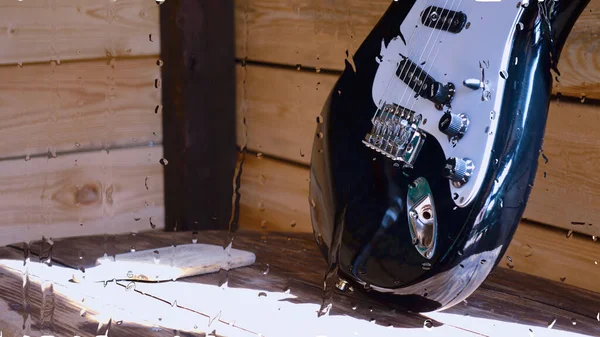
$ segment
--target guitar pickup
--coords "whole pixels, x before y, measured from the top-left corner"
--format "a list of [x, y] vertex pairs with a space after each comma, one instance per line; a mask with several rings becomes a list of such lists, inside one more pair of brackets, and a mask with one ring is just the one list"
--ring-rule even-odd
[[363, 143], [368, 147], [380, 153], [393, 160], [404, 163], [404, 166], [412, 168], [425, 140], [426, 136], [420, 129], [421, 115], [416, 115], [414, 111], [400, 106], [396, 104], [384, 104], [383, 108], [376, 115], [372, 120], [373, 126], [371, 132], [366, 135]]
[[454, 96], [455, 88], [454, 84], [450, 83], [445, 85], [437, 81], [426, 72], [422, 68], [412, 61], [405, 57], [399, 64], [396, 74], [399, 78], [413, 90], [417, 95], [427, 99], [437, 105], [446, 105], [450, 104]]
[[467, 16], [462, 12], [458, 12], [434, 6], [429, 6], [422, 12], [421, 19], [422, 24], [431, 28], [454, 33], [460, 33], [467, 23]]

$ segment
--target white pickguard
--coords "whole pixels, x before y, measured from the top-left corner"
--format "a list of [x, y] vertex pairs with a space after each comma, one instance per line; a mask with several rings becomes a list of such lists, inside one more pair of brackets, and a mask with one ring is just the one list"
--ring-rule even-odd
[[[461, 207], [468, 205], [476, 196], [483, 182], [491, 156], [492, 147], [496, 134], [503, 93], [506, 80], [500, 76], [500, 72], [508, 68], [509, 63], [517, 60], [509, 60], [513, 38], [523, 11], [517, 4], [518, 0], [503, 0], [499, 2], [483, 2], [472, 0], [418, 0], [405, 20], [401, 25], [400, 30], [406, 42], [406, 46], [400, 37], [395, 38], [386, 46], [382, 40], [381, 59], [376, 59], [380, 64], [374, 80], [372, 92], [374, 102], [380, 108], [384, 102], [397, 104], [423, 115], [425, 122], [419, 127], [429, 133], [428, 142], [432, 135], [441, 144], [446, 157], [469, 158], [476, 164], [471, 179], [459, 189], [448, 182], [455, 199], [455, 203]], [[470, 118], [470, 124], [465, 134], [454, 147], [446, 135], [439, 131], [438, 123], [443, 113], [435, 108], [432, 102], [423, 98], [415, 98], [415, 92], [395, 75], [399, 63], [402, 59], [400, 53], [421, 66], [435, 80], [444, 84], [451, 82], [457, 87], [452, 104], [452, 113], [464, 113]], [[423, 26], [419, 14], [431, 5], [466, 13], [469, 27], [456, 34]], [[481, 79], [481, 71], [480, 64], [485, 67], [486, 90], [491, 92], [490, 100], [482, 101], [482, 89], [473, 90], [464, 86], [463, 81], [469, 78]]]

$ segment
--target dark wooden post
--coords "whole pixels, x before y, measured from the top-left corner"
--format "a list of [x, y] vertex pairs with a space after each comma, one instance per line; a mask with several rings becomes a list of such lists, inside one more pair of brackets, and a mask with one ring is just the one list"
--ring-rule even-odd
[[161, 41], [161, 56], [164, 63], [162, 68], [164, 157], [169, 161], [165, 169], [165, 206], [167, 230], [216, 229], [228, 228], [231, 213], [232, 185], [236, 161], [235, 120], [234, 7], [233, 0], [167, 0], [160, 7]]

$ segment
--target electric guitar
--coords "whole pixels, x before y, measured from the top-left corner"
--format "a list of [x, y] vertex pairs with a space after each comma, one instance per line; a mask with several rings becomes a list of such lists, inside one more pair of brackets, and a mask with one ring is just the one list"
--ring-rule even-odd
[[353, 56], [346, 59], [346, 67], [330, 94], [319, 118], [312, 151], [310, 193], [311, 216], [316, 240], [330, 265], [328, 283], [336, 275], [335, 284], [341, 289], [349, 283], [414, 311], [426, 312], [448, 308], [462, 301], [475, 291], [502, 258], [520, 221], [534, 180], [546, 122], [553, 78], [562, 48], [574, 24], [589, 0], [531, 1], [504, 0], [491, 2], [471, 0], [395, 0]]

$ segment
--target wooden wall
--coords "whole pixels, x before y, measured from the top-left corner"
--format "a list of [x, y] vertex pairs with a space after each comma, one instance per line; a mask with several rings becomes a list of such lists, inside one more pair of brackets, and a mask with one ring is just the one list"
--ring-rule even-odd
[[162, 155], [161, 103], [159, 13], [155, 0], [27, 0], [0, 2], [0, 108], [0, 245], [49, 237], [74, 236], [134, 231], [164, 227], [162, 166], [159, 162]]
[[[241, 213], [240, 226], [265, 231], [311, 232], [308, 203], [308, 167], [317, 117], [338, 73], [343, 67], [347, 49], [350, 54], [357, 48], [388, 6], [390, 1], [334, 0], [305, 1], [299, 0], [236, 0], [236, 52], [239, 62], [237, 67], [238, 145], [246, 145], [249, 151], [245, 159], [241, 187]], [[505, 260], [500, 266], [600, 292], [600, 243], [595, 240], [600, 234], [600, 175], [597, 171], [600, 166], [600, 51], [600, 0], [592, 0], [573, 30], [565, 47], [559, 67], [562, 75], [553, 92], [564, 98], [552, 101], [544, 146], [544, 154], [548, 161], [541, 157], [534, 189], [522, 222], [507, 253], [513, 262]]]

